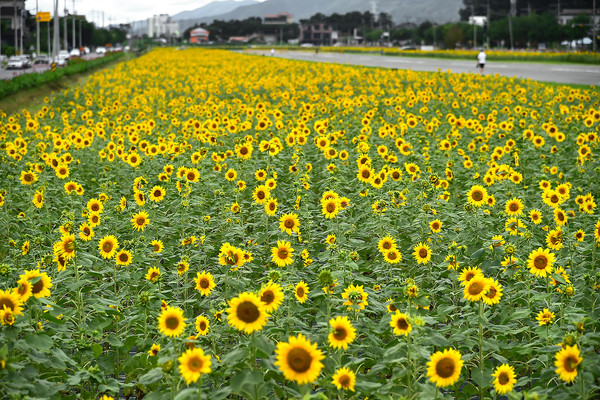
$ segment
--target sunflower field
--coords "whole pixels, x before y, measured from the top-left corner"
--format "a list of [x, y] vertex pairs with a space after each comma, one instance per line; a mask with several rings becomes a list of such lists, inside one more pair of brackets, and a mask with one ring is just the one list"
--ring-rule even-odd
[[85, 85], [54, 95], [39, 111], [0, 116], [0, 397], [10, 399], [260, 399], [265, 398], [342, 399], [592, 399], [600, 395], [600, 214], [595, 200], [600, 196], [600, 92], [478, 74], [425, 73], [293, 61], [221, 51], [160, 49], [92, 75]]

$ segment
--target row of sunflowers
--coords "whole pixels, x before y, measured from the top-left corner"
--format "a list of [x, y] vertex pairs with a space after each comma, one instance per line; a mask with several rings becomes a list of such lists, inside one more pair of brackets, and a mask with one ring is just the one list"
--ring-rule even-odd
[[600, 362], [600, 270], [599, 161], [600, 100], [598, 91], [474, 74], [428, 73], [310, 63], [199, 49], [157, 49], [139, 58], [93, 74], [85, 85], [57, 94], [37, 110], [0, 116], [0, 324], [0, 392], [5, 398], [98, 399], [229, 398], [586, 399], [599, 394]]

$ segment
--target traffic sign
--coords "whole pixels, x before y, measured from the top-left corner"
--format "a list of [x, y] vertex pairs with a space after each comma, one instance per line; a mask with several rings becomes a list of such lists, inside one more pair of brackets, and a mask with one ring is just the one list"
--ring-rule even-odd
[[49, 12], [38, 12], [36, 15], [36, 21], [41, 22], [47, 22], [51, 21], [51, 13]]

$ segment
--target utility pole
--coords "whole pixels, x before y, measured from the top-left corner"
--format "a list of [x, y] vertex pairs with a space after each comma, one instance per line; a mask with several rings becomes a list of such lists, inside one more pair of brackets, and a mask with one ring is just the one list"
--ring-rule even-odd
[[19, 22], [20, 30], [20, 54], [24, 54], [23, 49], [23, 34], [24, 28], [24, 10], [22, 7], [21, 12], [21, 17]]
[[38, 4], [38, 0], [36, 0], [36, 46], [36, 54], [39, 58], [40, 52], [40, 23], [37, 15], [39, 11]]
[[73, 10], [72, 29], [72, 34], [73, 32], [72, 39], [72, 48], [76, 48], [76, 43], [75, 24], [76, 23], [75, 18], [76, 14], [75, 9], [75, 0], [73, 0]]
[[510, 0], [511, 7], [508, 18], [509, 28], [510, 41], [511, 51], [515, 50], [514, 49], [513, 33], [512, 26], [512, 19], [516, 14], [516, 0]]
[[14, 41], [15, 55], [18, 50], [18, 45], [17, 26], [17, 1], [15, 0], [14, 3], [14, 22], [13, 26], [14, 34]]
[[64, 2], [64, 36], [63, 41], [65, 50], [68, 50], [68, 38], [67, 23], [67, 19], [68, 11], [66, 5], [66, 0]]
[[60, 32], [58, 12], [58, 0], [54, 0], [54, 19], [53, 23], [54, 27], [53, 38], [53, 48], [52, 53], [53, 57], [57, 57], [59, 49], [60, 43]]
[[475, 15], [475, 6], [474, 4], [475, 0], [471, 0], [471, 11], [473, 27], [474, 30], [473, 35], [473, 48], [474, 50], [477, 46], [477, 27]]
[[[0, 20], [0, 59], [2, 54], [1, 43], [2, 43], [1, 38], [1, 30], [2, 32], [1, 25], [1, 17]], [[1, 15], [1, 4], [0, 6], [0, 17]]]
[[82, 46], [82, 20], [80, 17], [79, 22], [79, 47], [81, 50]]
[[592, 40], [593, 52], [597, 52], [597, 18], [598, 20], [596, 13], [596, 0], [593, 0], [593, 5], [592, 22], [591, 20], [592, 28]]
[[488, 51], [490, 47], [490, 38], [489, 40], [490, 32], [490, 20], [491, 16], [490, 11], [490, 0], [487, 0], [487, 19], [486, 24], [487, 24], [486, 43], [486, 47]]

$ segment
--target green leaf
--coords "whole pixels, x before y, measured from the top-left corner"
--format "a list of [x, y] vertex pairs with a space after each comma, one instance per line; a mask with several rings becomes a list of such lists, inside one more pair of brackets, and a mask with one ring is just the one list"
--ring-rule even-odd
[[182, 390], [175, 396], [174, 400], [183, 400], [192, 398], [193, 395], [194, 399], [196, 397], [198, 392], [198, 388], [187, 388]]
[[210, 394], [210, 400], [221, 400], [227, 398], [232, 392], [232, 388], [228, 386], [220, 389]]
[[40, 334], [30, 335], [25, 338], [25, 341], [31, 346], [43, 351], [49, 350], [52, 347], [53, 343], [52, 339], [48, 335], [43, 333], [38, 333]]
[[91, 346], [92, 348], [93, 354], [95, 358], [99, 357], [103, 352], [103, 348], [100, 344], [96, 343], [95, 343]]
[[159, 382], [163, 377], [163, 372], [161, 367], [158, 367], [151, 370], [139, 378], [139, 383], [140, 383], [144, 385], [150, 385], [154, 383]]
[[107, 341], [111, 346], [116, 347], [123, 347], [124, 345], [124, 343], [113, 334], [111, 334], [107, 337]]

